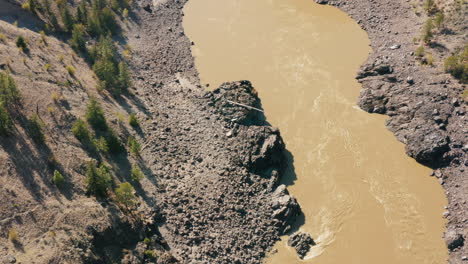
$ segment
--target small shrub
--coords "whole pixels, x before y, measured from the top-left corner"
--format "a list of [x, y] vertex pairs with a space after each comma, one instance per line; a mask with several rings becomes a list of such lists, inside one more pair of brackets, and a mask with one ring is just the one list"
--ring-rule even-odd
[[66, 68], [67, 72], [72, 76], [74, 76], [76, 69], [71, 65], [67, 65]]
[[100, 105], [96, 100], [94, 97], [92, 97], [87, 107], [86, 114], [86, 118], [87, 120], [93, 128], [97, 129], [106, 130], [107, 128], [106, 117], [105, 119], [104, 113]]
[[437, 7], [434, 1], [435, 0], [425, 0], [423, 6], [424, 10], [428, 13], [426, 14], [430, 15], [437, 10]]
[[43, 144], [45, 141], [45, 137], [43, 131], [43, 127], [44, 125], [37, 114], [35, 114], [29, 119], [28, 128], [28, 132], [33, 141], [37, 144]]
[[112, 180], [109, 168], [102, 163], [98, 168], [95, 161], [90, 161], [87, 165], [86, 180], [87, 188], [87, 192], [92, 195], [99, 197], [106, 197], [107, 193], [111, 186]]
[[435, 26], [439, 29], [443, 28], [443, 26], [445, 18], [443, 11], [439, 11], [436, 16], [434, 20], [434, 22]]
[[149, 238], [145, 238], [143, 242], [145, 243], [143, 244], [149, 245], [151, 243], [151, 239]]
[[25, 3], [21, 5], [21, 8], [25, 10], [30, 11], [30, 7], [29, 3]]
[[444, 63], [444, 67], [445, 71], [461, 81], [463, 83], [468, 83], [468, 45], [467, 43], [464, 50], [453, 55], [447, 58]]
[[425, 50], [423, 46], [420, 46], [416, 49], [415, 56], [420, 58], [424, 57], [425, 51]]
[[59, 171], [55, 170], [53, 175], [53, 179], [52, 179], [54, 184], [59, 188], [63, 187], [64, 183], [64, 178], [63, 176]]
[[129, 11], [127, 10], [129, 9], [125, 8], [124, 9], [122, 13], [122, 16], [125, 18], [129, 17], [128, 16]]
[[432, 54], [430, 53], [429, 52], [426, 56], [426, 63], [431, 66], [433, 66], [434, 62], [434, 58]]
[[136, 182], [140, 182], [144, 177], [144, 176], [139, 166], [138, 165], [134, 165], [132, 166], [131, 175], [132, 181]]
[[90, 133], [87, 127], [85, 122], [81, 119], [79, 119], [73, 124], [72, 131], [74, 135], [80, 142], [84, 143], [88, 143], [90, 140]]
[[424, 42], [424, 43], [429, 44], [433, 37], [432, 29], [433, 31], [433, 23], [431, 18], [429, 18], [426, 22], [423, 29], [423, 33], [422, 38]]
[[135, 114], [133, 113], [132, 112], [129, 116], [129, 124], [133, 127], [138, 127], [139, 125], [138, 119], [137, 119]]
[[44, 67], [45, 70], [48, 71], [51, 69], [52, 65], [50, 64], [45, 64]]
[[25, 52], [29, 51], [28, 50], [28, 45], [24, 37], [20, 35], [19, 37], [18, 35], [16, 42], [16, 46], [21, 50]]
[[47, 108], [47, 112], [48, 110], [49, 114], [53, 114], [53, 113], [55, 110], [56, 109], [52, 106], [50, 104]]
[[155, 258], [155, 254], [153, 250], [145, 250], [144, 253], [145, 257], [149, 259], [153, 259]]
[[124, 205], [126, 209], [133, 207], [136, 203], [136, 198], [134, 194], [135, 191], [133, 187], [130, 183], [126, 182], [124, 182], [119, 185], [119, 186], [115, 191], [116, 198], [118, 202]]
[[15, 243], [19, 241], [19, 235], [16, 229], [15, 228], [11, 228], [10, 230], [9, 228], [8, 234], [8, 238], [10, 241]]
[[6, 36], [4, 34], [0, 33], [0, 42], [5, 43], [6, 41]]
[[130, 152], [131, 153], [138, 157], [140, 156], [140, 153], [141, 147], [137, 140], [132, 136], [129, 136], [128, 140], [128, 144]]

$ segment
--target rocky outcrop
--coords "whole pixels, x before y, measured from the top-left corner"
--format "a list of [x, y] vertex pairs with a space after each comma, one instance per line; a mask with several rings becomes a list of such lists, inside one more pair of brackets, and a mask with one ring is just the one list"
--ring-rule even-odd
[[220, 114], [223, 114], [225, 122], [231, 122], [246, 125], [263, 125], [265, 118], [261, 109], [260, 101], [255, 90], [249, 81], [238, 81], [240, 82], [226, 83], [222, 84], [221, 86], [208, 94], [216, 108], [220, 110]]
[[303, 259], [309, 251], [312, 245], [313, 246], [317, 244], [314, 241], [308, 233], [299, 232], [290, 236], [288, 240], [288, 246], [293, 247], [296, 251], [298, 255], [301, 259]]
[[288, 192], [285, 185], [281, 185], [273, 192], [273, 198], [272, 207], [274, 211], [272, 215], [273, 219], [275, 219], [276, 223], [280, 228], [280, 232], [284, 234], [291, 230], [291, 226], [296, 218], [300, 213], [300, 207], [295, 198], [291, 197]]

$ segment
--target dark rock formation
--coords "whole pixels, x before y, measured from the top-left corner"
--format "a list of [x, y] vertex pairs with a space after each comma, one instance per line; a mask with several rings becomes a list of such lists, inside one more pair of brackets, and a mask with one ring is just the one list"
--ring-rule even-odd
[[312, 245], [313, 246], [317, 244], [314, 241], [308, 233], [299, 232], [290, 236], [288, 240], [288, 246], [294, 247], [298, 255], [301, 259], [303, 259], [309, 251]]
[[448, 230], [445, 234], [445, 238], [447, 246], [450, 249], [448, 250], [454, 251], [454, 250], [463, 246], [465, 240], [462, 234], [458, 233], [454, 230]]

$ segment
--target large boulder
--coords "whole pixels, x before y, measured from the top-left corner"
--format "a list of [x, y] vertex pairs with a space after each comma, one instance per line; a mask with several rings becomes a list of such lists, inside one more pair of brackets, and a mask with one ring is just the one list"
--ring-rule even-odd
[[226, 121], [237, 123], [244, 125], [263, 125], [265, 121], [265, 117], [261, 108], [261, 103], [256, 91], [252, 86], [251, 81], [240, 81], [236, 82], [232, 82], [224, 83], [218, 88], [206, 95], [212, 98], [212, 103], [221, 113]]
[[316, 245], [315, 241], [311, 238], [310, 234], [301, 232], [297, 232], [289, 237], [288, 242], [288, 246], [293, 247], [296, 251], [298, 255], [301, 259], [303, 259], [309, 251], [311, 247], [312, 246]]
[[285, 185], [281, 185], [274, 191], [273, 196], [272, 207], [274, 210], [272, 214], [272, 217], [277, 220], [280, 226], [281, 233], [286, 233], [290, 230], [291, 226], [295, 221], [297, 217], [301, 212], [300, 206], [295, 198], [289, 195]]
[[437, 166], [437, 164], [441, 162], [441, 159], [446, 152], [449, 151], [449, 144], [450, 142], [448, 136], [444, 134], [441, 130], [437, 130], [426, 128], [418, 128], [420, 129], [415, 129], [414, 133], [408, 136], [408, 141], [406, 146], [406, 150], [407, 154], [415, 159], [419, 162], [426, 165], [433, 167]]
[[445, 238], [447, 246], [450, 251], [453, 251], [458, 248], [462, 247], [464, 244], [464, 240], [465, 240], [462, 234], [458, 233], [454, 230], [447, 230], [445, 234]]
[[255, 150], [255, 153], [252, 153], [251, 158], [251, 167], [253, 171], [260, 172], [270, 168], [281, 168], [283, 164], [284, 157], [283, 153], [285, 146], [283, 142], [281, 136], [277, 133], [270, 134], [265, 137], [260, 138], [258, 143], [261, 147]]

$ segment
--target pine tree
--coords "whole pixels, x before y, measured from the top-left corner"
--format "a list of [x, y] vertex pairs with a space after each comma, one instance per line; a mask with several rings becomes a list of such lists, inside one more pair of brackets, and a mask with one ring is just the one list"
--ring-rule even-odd
[[119, 85], [122, 91], [125, 91], [132, 86], [132, 83], [130, 73], [127, 65], [125, 62], [121, 61], [118, 66], [119, 72], [119, 78], [118, 76]]
[[86, 46], [86, 42], [84, 38], [84, 26], [80, 24], [75, 24], [73, 27], [71, 43], [72, 47], [77, 51], [85, 53], [87, 51]]
[[87, 188], [87, 192], [92, 195], [99, 197], [107, 197], [107, 191], [110, 189], [112, 180], [109, 168], [103, 164], [98, 168], [95, 161], [90, 161], [87, 165], [86, 180]]
[[73, 30], [74, 20], [66, 3], [63, 3], [65, 4], [59, 6], [62, 19], [62, 23], [63, 21], [65, 31], [70, 32]]
[[103, 110], [102, 109], [100, 105], [96, 100], [96, 99], [92, 97], [87, 107], [86, 114], [86, 118], [90, 125], [94, 127], [96, 129], [107, 130], [107, 125]]
[[4, 106], [2, 102], [0, 102], [0, 136], [5, 136], [10, 134], [12, 130], [13, 124], [10, 115], [8, 111]]
[[126, 210], [132, 207], [136, 204], [136, 198], [134, 194], [135, 191], [133, 187], [130, 183], [126, 182], [119, 184], [119, 186], [115, 192], [117, 201], [125, 206]]

